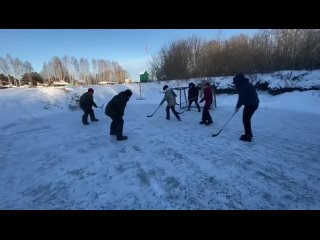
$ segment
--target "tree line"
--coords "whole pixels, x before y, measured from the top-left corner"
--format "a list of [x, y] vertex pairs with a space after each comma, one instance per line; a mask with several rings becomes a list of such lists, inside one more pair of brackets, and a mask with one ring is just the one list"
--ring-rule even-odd
[[102, 59], [91, 59], [91, 61], [85, 58], [78, 60], [74, 57], [70, 57], [66, 55], [62, 58], [57, 57], [53, 57], [52, 60], [47, 63], [45, 62], [42, 70], [40, 74], [46, 79], [50, 81], [59, 80], [57, 79], [70, 83], [74, 83], [80, 80], [86, 84], [97, 84], [100, 82], [104, 82], [124, 83], [126, 79], [130, 77], [129, 73], [124, 69], [115, 61], [110, 61]]
[[260, 30], [252, 38], [244, 34], [232, 37], [227, 40], [216, 39], [208, 41], [205, 41], [195, 36], [189, 38], [185, 40], [174, 41], [168, 46], [162, 47], [158, 55], [151, 58], [150, 65], [151, 80], [186, 79], [203, 77], [226, 76], [233, 75], [240, 72], [245, 74], [264, 73], [268, 73], [283, 70], [300, 70], [304, 69], [309, 70], [320, 68], [320, 29], [277, 29], [275, 30]]
[[33, 68], [30, 62], [26, 61], [22, 61], [18, 58], [14, 58], [10, 56], [12, 55], [7, 54], [6, 57], [0, 57], [0, 73], [1, 71], [0, 78], [0, 86], [2, 86], [3, 82], [4, 81], [9, 83], [10, 85], [21, 86], [22, 84], [21, 79], [23, 74], [25, 77], [31, 81], [31, 76], [33, 69]]
[[79, 60], [74, 57], [65, 56], [61, 58], [55, 56], [48, 62], [44, 62], [43, 67], [40, 73], [33, 72], [32, 64], [28, 61], [22, 61], [18, 58], [13, 58], [9, 53], [4, 57], [0, 57], [0, 86], [5, 82], [11, 85], [20, 86], [25, 84], [39, 82], [46, 82], [49, 84], [55, 81], [64, 81], [70, 83], [97, 84], [100, 82], [104, 82], [124, 83], [126, 79], [130, 77], [129, 73], [116, 62], [102, 59], [91, 59], [91, 61], [83, 57]]

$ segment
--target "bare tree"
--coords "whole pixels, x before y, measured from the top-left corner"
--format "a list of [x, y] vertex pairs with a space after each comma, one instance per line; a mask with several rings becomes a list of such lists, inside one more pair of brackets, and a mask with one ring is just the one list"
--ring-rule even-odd
[[72, 80], [72, 68], [69, 56], [67, 55], [66, 55], [62, 58], [61, 63], [63, 65], [63, 69], [65, 69], [65, 80], [69, 81], [67, 82], [72, 82], [73, 78]]
[[96, 59], [91, 59], [92, 67], [92, 73], [93, 79], [96, 83], [97, 82], [98, 74], [98, 64]]
[[10, 67], [10, 65], [7, 60], [9, 55], [9, 59], [12, 57], [8, 54], [7, 53], [6, 58], [4, 58], [0, 57], [0, 68], [2, 72], [6, 75], [7, 75], [8, 80], [11, 87], [13, 86], [12, 82], [10, 78], [10, 73], [11, 75], [12, 71]]
[[164, 70], [164, 61], [161, 55], [156, 55], [158, 56], [152, 56], [152, 58], [149, 63], [150, 67], [151, 77], [152, 80], [159, 80], [157, 81], [163, 80], [165, 75]]
[[20, 60], [17, 58], [10, 58], [9, 62], [11, 65], [13, 77], [14, 77], [15, 85], [18, 86], [18, 85], [21, 86], [20, 79], [22, 75], [22, 64], [21, 60]]
[[72, 68], [71, 73], [71, 75], [73, 80], [77, 80], [79, 79], [80, 67], [78, 60], [74, 57], [71, 57], [70, 60], [71, 70]]
[[32, 74], [33, 68], [30, 62], [26, 61], [25, 63], [24, 61], [24, 71], [28, 76], [29, 83], [30, 81], [32, 84]]
[[81, 58], [80, 61], [79, 66], [80, 64], [79, 68], [80, 70], [80, 74], [79, 74], [81, 79], [87, 84], [89, 84], [90, 78], [90, 64], [88, 60], [86, 59]]
[[61, 61], [60, 58], [55, 56], [56, 57], [53, 57], [52, 61], [52, 65], [54, 73], [55, 78], [59, 81], [65, 81], [65, 77], [64, 79], [65, 74], [65, 70]]
[[190, 56], [188, 56], [189, 61], [188, 66], [188, 70], [190, 77], [199, 77], [201, 71], [200, 68], [201, 54], [203, 50], [203, 48], [204, 42], [199, 38], [195, 36], [191, 37], [192, 38], [187, 39], [187, 44], [188, 54], [190, 54]]
[[46, 62], [44, 62], [42, 70], [40, 73], [40, 74], [46, 82], [46, 80], [47, 80], [49, 84], [53, 81], [52, 76], [53, 78], [53, 74], [51, 70], [51, 66], [50, 61], [48, 65]]

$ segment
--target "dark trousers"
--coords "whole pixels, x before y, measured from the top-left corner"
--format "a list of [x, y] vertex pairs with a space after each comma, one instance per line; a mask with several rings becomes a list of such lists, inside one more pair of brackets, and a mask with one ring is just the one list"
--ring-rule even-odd
[[189, 100], [189, 104], [188, 108], [190, 108], [192, 103], [195, 102], [195, 104], [199, 111], [200, 111], [200, 107], [198, 103], [198, 99], [191, 99], [193, 100]]
[[110, 125], [110, 133], [114, 134], [118, 137], [119, 137], [123, 136], [123, 129], [124, 121], [122, 117], [115, 117], [117, 118], [112, 118], [111, 117], [112, 121]]
[[213, 122], [210, 114], [209, 111], [210, 106], [207, 106], [206, 103], [203, 109], [202, 116], [202, 122], [207, 122], [211, 123]]
[[166, 111], [166, 118], [169, 119], [170, 119], [170, 114], [169, 110], [171, 109], [174, 114], [179, 121], [180, 119], [180, 118], [178, 114], [175, 109], [175, 106], [168, 106], [167, 104]]
[[93, 109], [92, 108], [90, 109], [81, 109], [85, 112], [84, 113], [82, 117], [82, 123], [88, 123], [88, 115], [90, 115], [91, 122], [92, 121], [96, 119], [95, 116]]
[[254, 113], [257, 109], [259, 105], [260, 104], [255, 104], [257, 105], [249, 106], [245, 106], [243, 112], [243, 122], [245, 133], [246, 135], [251, 136], [252, 136], [251, 121], [251, 119]]

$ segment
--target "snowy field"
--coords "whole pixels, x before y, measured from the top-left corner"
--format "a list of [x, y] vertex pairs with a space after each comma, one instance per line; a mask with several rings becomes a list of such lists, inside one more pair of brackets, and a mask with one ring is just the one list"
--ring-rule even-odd
[[[199, 209], [320, 209], [320, 92], [315, 90], [302, 92], [294, 92], [273, 96], [259, 92], [260, 106], [252, 118], [253, 142], [243, 142], [238, 139], [243, 134], [242, 115], [242, 108], [217, 137], [211, 137], [212, 133], [217, 133], [233, 113], [238, 95], [217, 95], [217, 109], [210, 110], [214, 123], [210, 126], [200, 125], [201, 115], [195, 108], [180, 115], [182, 120], [178, 122], [172, 114], [170, 122], [165, 119], [165, 103], [153, 117], [147, 118], [158, 106], [163, 96], [162, 90], [163, 84], [148, 83], [142, 85], [142, 96], [145, 100], [136, 100], [140, 97], [139, 84], [114, 85], [110, 86], [92, 86], [95, 90], [94, 98], [98, 106], [105, 105], [117, 93], [128, 88], [133, 91], [133, 95], [127, 105], [124, 118], [124, 135], [128, 136], [128, 140], [119, 142], [109, 134], [110, 119], [104, 115], [104, 107], [94, 109], [99, 122], [91, 122], [87, 127], [81, 124], [82, 110], [70, 111], [70, 99], [85, 92], [88, 87], [70, 88], [66, 90], [55, 88], [37, 88], [33, 89], [21, 88], [0, 90], [0, 139], [1, 143], [0, 160], [0, 209]], [[177, 86], [172, 82], [171, 87]]]

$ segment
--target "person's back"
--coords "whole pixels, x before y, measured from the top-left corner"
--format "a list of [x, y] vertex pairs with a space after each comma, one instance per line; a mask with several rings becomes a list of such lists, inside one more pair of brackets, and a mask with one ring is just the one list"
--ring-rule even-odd
[[84, 109], [92, 107], [93, 95], [88, 92], [84, 93], [80, 98], [80, 106], [82, 109], [86, 108]]
[[111, 117], [122, 117], [124, 114], [124, 110], [126, 106], [128, 97], [126, 96], [125, 92], [120, 92], [120, 93], [112, 98], [108, 103], [106, 107], [105, 114]]
[[189, 103], [188, 106], [188, 110], [190, 110], [192, 102], [195, 102], [197, 109], [198, 107], [198, 112], [201, 112], [200, 107], [198, 103], [199, 90], [198, 87], [196, 87], [194, 83], [189, 83], [188, 98]]
[[249, 79], [245, 78], [243, 80], [239, 82], [236, 86], [238, 90], [239, 98], [237, 105], [237, 107], [241, 107], [241, 105], [247, 106], [251, 106], [255, 105], [259, 103], [259, 100], [257, 92], [253, 85], [249, 82]]
[[169, 88], [168, 85], [165, 85], [163, 88], [164, 92], [165, 90], [164, 94], [165, 94], [162, 100], [159, 105], [160, 106], [166, 101], [167, 101], [166, 114], [166, 119], [169, 120], [170, 120], [170, 115], [169, 111], [171, 108], [171, 110], [174, 114], [179, 122], [181, 119], [175, 109], [176, 101], [176, 96], [177, 96], [172, 88]]
[[236, 88], [238, 91], [238, 100], [236, 105], [235, 112], [239, 111], [239, 108], [243, 105], [244, 105], [243, 114], [243, 119], [242, 117], [245, 134], [241, 135], [240, 140], [245, 141], [251, 142], [252, 140], [253, 135], [251, 127], [251, 119], [255, 111], [258, 109], [259, 105], [259, 100], [258, 95], [255, 89], [251, 83], [250, 84], [249, 79], [244, 76], [244, 74], [237, 74], [233, 79], [233, 83], [235, 84]]
[[165, 95], [162, 101], [161, 100], [161, 104], [166, 100], [168, 104], [168, 106], [170, 106], [171, 107], [176, 105], [176, 95], [173, 89], [172, 88], [168, 88], [166, 89], [165, 90]]
[[190, 100], [197, 99], [199, 95], [199, 89], [197, 87], [196, 88], [194, 84], [192, 85], [191, 83], [190, 86], [188, 93], [188, 97]]
[[127, 89], [126, 91], [121, 92], [117, 95], [112, 98], [108, 103], [105, 109], [105, 114], [110, 117], [112, 121], [110, 125], [110, 135], [116, 135], [117, 137], [117, 141], [121, 141], [129, 138], [127, 136], [123, 136], [123, 129], [124, 121], [122, 117], [123, 117], [125, 108], [127, 103], [132, 95], [132, 94], [131, 90]]

